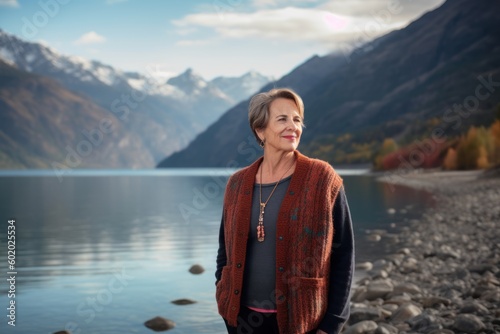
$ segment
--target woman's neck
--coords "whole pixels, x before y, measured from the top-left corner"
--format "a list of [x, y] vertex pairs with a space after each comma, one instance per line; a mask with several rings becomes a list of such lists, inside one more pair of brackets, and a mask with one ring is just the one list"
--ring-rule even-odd
[[[282, 178], [290, 175], [294, 172], [295, 156], [294, 151], [283, 152], [275, 153], [276, 152], [271, 153], [268, 151], [264, 151], [264, 157], [258, 172], [256, 176], [258, 181], [261, 183], [266, 183], [277, 182]], [[262, 176], [262, 180], [260, 180], [261, 174]]]

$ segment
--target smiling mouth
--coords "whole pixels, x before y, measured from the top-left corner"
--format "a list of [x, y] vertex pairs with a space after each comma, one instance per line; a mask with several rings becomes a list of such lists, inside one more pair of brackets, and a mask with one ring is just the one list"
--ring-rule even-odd
[[283, 136], [284, 138], [289, 139], [296, 139], [296, 137], [294, 136]]

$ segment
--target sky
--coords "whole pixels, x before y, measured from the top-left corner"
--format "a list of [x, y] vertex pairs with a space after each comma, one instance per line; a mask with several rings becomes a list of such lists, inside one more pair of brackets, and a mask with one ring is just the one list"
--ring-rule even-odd
[[257, 0], [37, 0], [0, 0], [0, 29], [29, 41], [44, 43], [61, 53], [99, 61], [125, 71], [145, 72], [154, 67], [156, 75], [167, 78], [181, 73], [190, 68], [208, 80], [221, 76], [239, 76], [251, 70], [276, 78], [281, 77], [312, 56], [338, 52], [348, 55], [349, 50], [395, 29], [402, 28], [425, 13], [440, 6], [444, 0]]

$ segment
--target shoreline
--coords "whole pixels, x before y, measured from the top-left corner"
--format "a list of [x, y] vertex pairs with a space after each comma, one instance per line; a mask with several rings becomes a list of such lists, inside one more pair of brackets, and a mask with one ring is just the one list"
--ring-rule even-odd
[[351, 300], [351, 316], [344, 333], [378, 333], [382, 334], [411, 333], [447, 334], [460, 333], [500, 333], [500, 205], [500, 177], [484, 177], [484, 171], [456, 171], [445, 172], [435, 171], [416, 171], [402, 175], [383, 173], [373, 175], [378, 181], [429, 191], [436, 197], [437, 207], [426, 209], [418, 220], [412, 222], [398, 232], [397, 238], [386, 239], [382, 233], [380, 242], [391, 242], [397, 251], [371, 263], [357, 264], [357, 270], [364, 268], [366, 276], [354, 284]]

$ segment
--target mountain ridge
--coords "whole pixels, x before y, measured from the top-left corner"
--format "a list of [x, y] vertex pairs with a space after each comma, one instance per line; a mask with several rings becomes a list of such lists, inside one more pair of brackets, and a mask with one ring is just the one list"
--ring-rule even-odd
[[[321, 69], [327, 74], [314, 78], [307, 78], [299, 74], [300, 70], [308, 72], [310, 67], [303, 65], [276, 82], [278, 87], [286, 86], [296, 89], [305, 102], [305, 127], [299, 149], [312, 156], [326, 160], [334, 164], [365, 163], [371, 160], [385, 138], [393, 137], [403, 142], [428, 134], [436, 127], [435, 122], [445, 123], [448, 135], [456, 135], [472, 124], [486, 124], [492, 119], [488, 113], [500, 100], [500, 89], [478, 105], [477, 110], [468, 117], [462, 117], [461, 127], [457, 129], [449, 126], [447, 110], [455, 104], [463, 104], [465, 99], [473, 93], [481, 78], [500, 77], [500, 35], [497, 30], [500, 19], [500, 2], [457, 0], [448, 0], [440, 7], [423, 15], [403, 29], [399, 29], [377, 39], [370, 48], [355, 50], [337, 66]], [[246, 118], [246, 111], [242, 104], [239, 118], [233, 117], [230, 123], [223, 120], [231, 119], [226, 115], [236, 112], [231, 109], [184, 149], [171, 155], [160, 163], [158, 167], [221, 167], [234, 160], [241, 166], [247, 165], [248, 161], [239, 151], [238, 147], [251, 134]], [[214, 128], [219, 132], [230, 131], [229, 139], [215, 137]], [[307, 82], [310, 87], [290, 83]], [[232, 126], [238, 127], [238, 134], [228, 128]]]
[[[140, 138], [144, 148], [154, 159], [143, 159], [144, 163], [124, 164], [120, 166], [115, 165], [111, 167], [136, 167], [151, 168], [167, 155], [183, 148], [200, 132], [217, 119], [228, 108], [236, 103], [232, 97], [228, 96], [215, 85], [201, 78], [192, 77], [198, 82], [184, 83], [195, 85], [199, 88], [195, 94], [185, 92], [179, 87], [163, 82], [156, 77], [157, 69], [151, 68], [147, 74], [121, 71], [103, 63], [74, 56], [65, 56], [54, 49], [38, 43], [26, 42], [13, 35], [0, 30], [0, 57], [5, 63], [18, 69], [18, 76], [22, 72], [30, 73], [55, 80], [67, 90], [85, 99], [89, 99], [97, 106], [105, 110], [124, 127], [124, 131], [118, 133], [123, 136], [120, 140], [125, 150]], [[41, 167], [39, 163], [35, 165], [25, 165], [24, 168]], [[38, 105], [39, 112], [46, 111], [43, 104]], [[103, 158], [101, 167], [110, 167]], [[5, 161], [11, 161], [3, 151], [2, 156]], [[31, 111], [33, 118], [38, 111], [35, 107]], [[29, 147], [25, 147], [26, 155], [30, 154]], [[82, 130], [78, 127], [72, 130], [78, 133]], [[80, 113], [85, 113], [84, 109], [79, 109]], [[15, 110], [7, 109], [12, 114]], [[23, 103], [19, 100], [18, 107]], [[59, 150], [64, 151], [63, 145]], [[9, 129], [5, 129], [7, 135]]]

